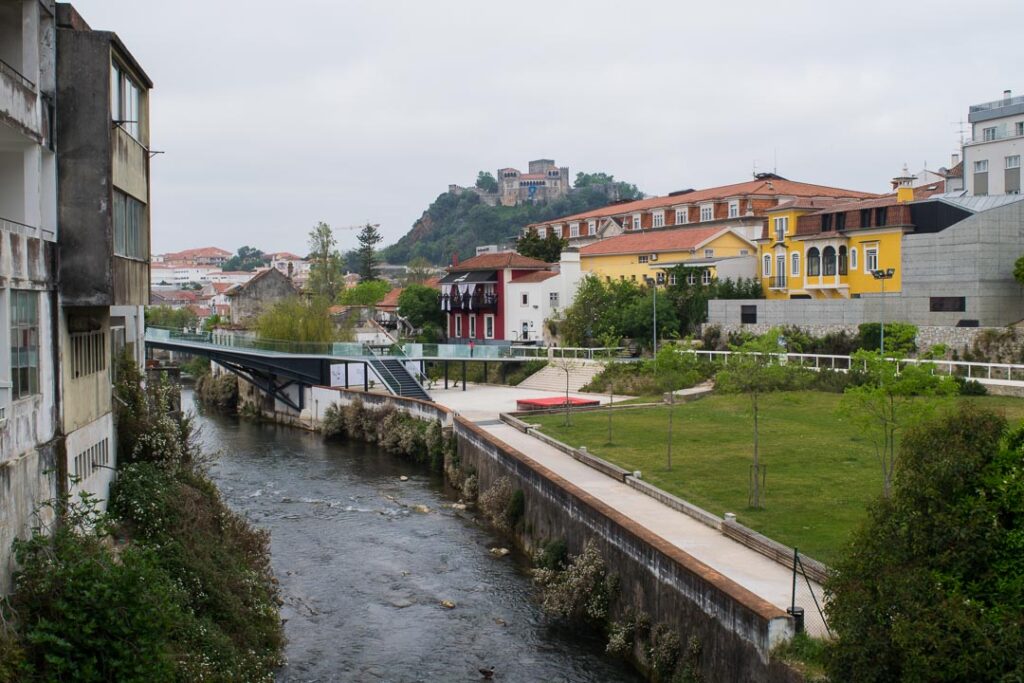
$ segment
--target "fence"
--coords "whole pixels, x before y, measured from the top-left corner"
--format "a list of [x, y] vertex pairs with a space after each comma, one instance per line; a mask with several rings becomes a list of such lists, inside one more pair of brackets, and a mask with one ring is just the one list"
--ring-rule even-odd
[[[898, 368], [913, 364], [925, 364], [931, 367], [932, 373], [960, 377], [985, 383], [1024, 386], [1024, 364], [1015, 364], [935, 359], [907, 358], [889, 358]], [[816, 370], [825, 369], [846, 372], [854, 367], [855, 361], [851, 356], [822, 354], [798, 353], [768, 353], [781, 364], [794, 364]], [[710, 350], [690, 349], [681, 352], [694, 354], [725, 364], [735, 352]], [[755, 351], [753, 355], [762, 355]]]

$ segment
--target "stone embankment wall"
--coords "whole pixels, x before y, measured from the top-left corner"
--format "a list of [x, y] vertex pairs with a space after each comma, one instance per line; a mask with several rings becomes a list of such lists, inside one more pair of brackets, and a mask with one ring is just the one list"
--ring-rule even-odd
[[[960, 353], [965, 349], [969, 350], [973, 348], [975, 341], [984, 335], [1003, 333], [1008, 328], [986, 327], [919, 326], [916, 342], [919, 351], [926, 351], [932, 347], [941, 344]], [[795, 325], [811, 336], [820, 337], [833, 333], [844, 332], [855, 337], [859, 331], [858, 325], [831, 324], [818, 324], [811, 323]], [[727, 337], [730, 333], [743, 332], [759, 335], [766, 333], [779, 325], [767, 323], [755, 324], [725, 324], [717, 325], [721, 330], [723, 337]], [[708, 322], [704, 327], [714, 325]]]
[[511, 479], [515, 488], [522, 491], [525, 505], [524, 519], [515, 539], [525, 552], [532, 552], [549, 540], [562, 539], [571, 554], [579, 554], [588, 540], [595, 542], [610, 572], [618, 576], [620, 591], [613, 618], [621, 618], [628, 608], [650, 615], [651, 624], [667, 624], [677, 631], [683, 644], [695, 640], [700, 644], [699, 669], [703, 681], [752, 680], [783, 683], [802, 681], [802, 676], [769, 655], [774, 646], [792, 636], [793, 622], [784, 612], [617, 512], [473, 423], [434, 403], [385, 395], [315, 387], [307, 393], [307, 410], [291, 423], [315, 429], [332, 403], [347, 404], [357, 399], [369, 406], [391, 405], [423, 420], [440, 420], [457, 438], [458, 469], [475, 474], [481, 494], [501, 479]]

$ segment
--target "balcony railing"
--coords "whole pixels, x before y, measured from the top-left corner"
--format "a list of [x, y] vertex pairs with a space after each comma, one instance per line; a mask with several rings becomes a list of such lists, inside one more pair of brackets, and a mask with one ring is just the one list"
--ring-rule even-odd
[[1001, 108], [1001, 107], [1019, 104], [1024, 104], [1024, 96], [1018, 96], [1016, 97], [1006, 98], [976, 105], [969, 106], [969, 113], [973, 113]]
[[440, 301], [441, 309], [445, 311], [458, 310], [473, 310], [492, 309], [497, 307], [498, 301], [498, 296], [495, 292], [462, 296], [445, 294], [440, 296]]
[[31, 237], [38, 237], [48, 241], [55, 240], [56, 235], [54, 230], [29, 225], [6, 218], [0, 217], [0, 229], [15, 233], [21, 235]]
[[35, 92], [36, 87], [34, 82], [30, 80], [12, 66], [0, 59], [0, 73], [6, 74], [9, 77], [18, 82], [24, 87]]
[[787, 285], [787, 277], [784, 275], [778, 275], [769, 277], [769, 289], [786, 289]]

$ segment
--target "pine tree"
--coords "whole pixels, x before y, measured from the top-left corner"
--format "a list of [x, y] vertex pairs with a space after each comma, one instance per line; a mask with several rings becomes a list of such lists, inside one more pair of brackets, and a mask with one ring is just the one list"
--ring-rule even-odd
[[377, 226], [368, 223], [360, 232], [357, 238], [359, 243], [358, 253], [359, 257], [359, 273], [363, 280], [373, 280], [378, 278], [376, 266], [378, 262], [375, 247], [375, 245], [381, 242], [383, 238], [377, 230]]

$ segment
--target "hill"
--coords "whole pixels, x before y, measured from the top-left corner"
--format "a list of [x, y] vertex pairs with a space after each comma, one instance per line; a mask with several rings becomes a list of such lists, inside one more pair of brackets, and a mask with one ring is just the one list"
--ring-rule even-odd
[[438, 196], [413, 226], [411, 230], [396, 243], [384, 249], [382, 255], [388, 263], [407, 263], [411, 258], [421, 257], [435, 264], [448, 263], [455, 252], [462, 259], [475, 254], [475, 248], [479, 245], [510, 242], [528, 224], [580, 212], [607, 205], [610, 201], [642, 198], [643, 194], [634, 186], [602, 173], [590, 174], [579, 173], [567, 196], [547, 203], [532, 203], [509, 207], [485, 205], [475, 193], [450, 194], [446, 192]]

